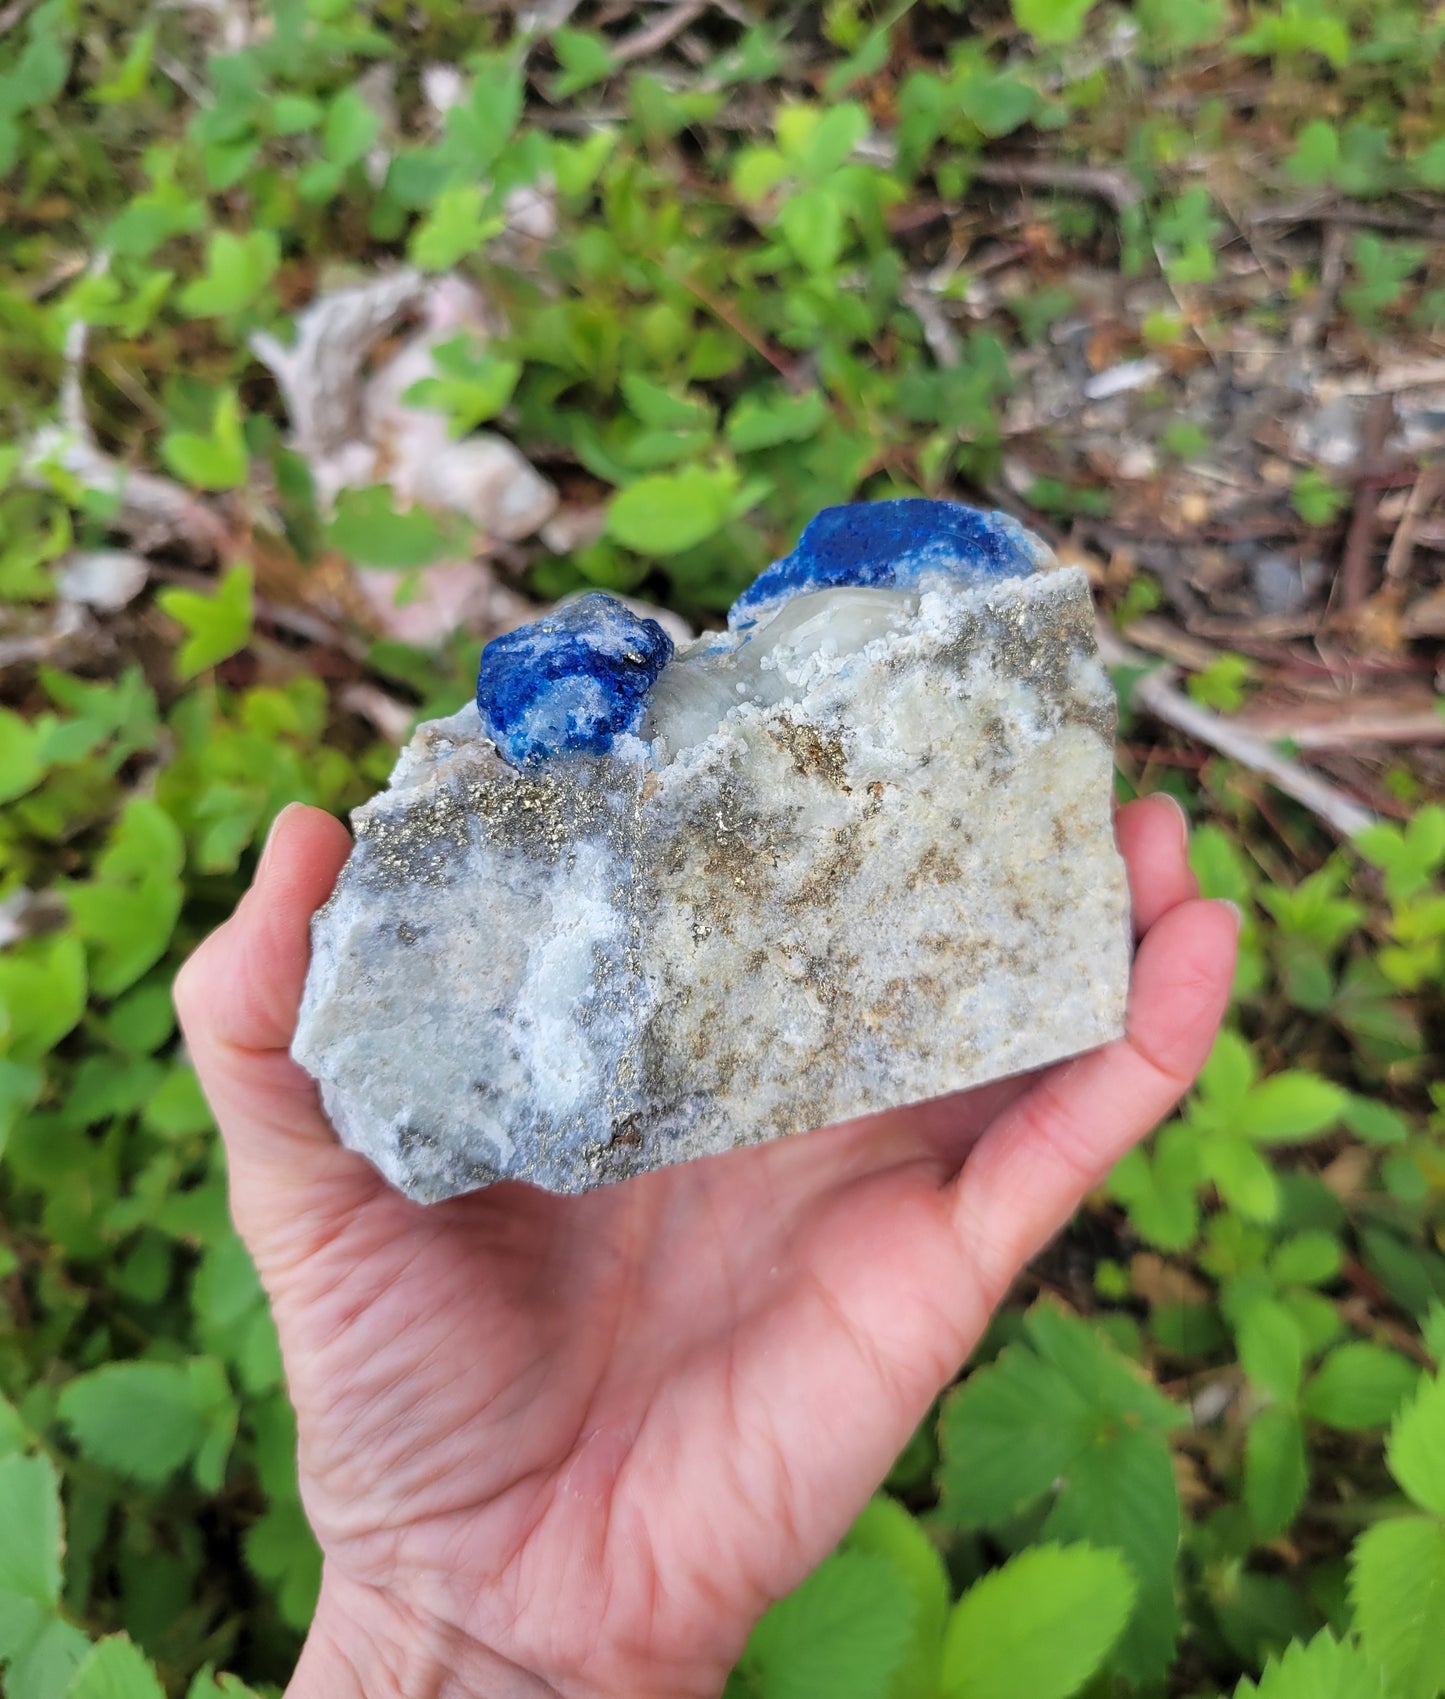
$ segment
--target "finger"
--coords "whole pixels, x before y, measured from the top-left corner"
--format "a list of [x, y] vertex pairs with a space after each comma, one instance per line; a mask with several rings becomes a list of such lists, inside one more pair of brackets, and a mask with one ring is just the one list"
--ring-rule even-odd
[[300, 1182], [314, 1174], [332, 1171], [340, 1151], [320, 1109], [314, 1084], [288, 1054], [309, 960], [310, 917], [330, 893], [351, 843], [343, 825], [321, 810], [294, 805], [277, 817], [251, 889], [230, 919], [199, 947], [178, 974], [174, 995], [190, 1054], [227, 1146], [234, 1200], [244, 1208], [244, 1194], [268, 1184]]
[[309, 960], [309, 919], [330, 894], [352, 842], [341, 822], [321, 810], [292, 803], [276, 817], [252, 885], [235, 914], [194, 952], [176, 980], [176, 998], [188, 1035], [247, 1051], [285, 1050], [290, 1044]]
[[1227, 1004], [1233, 972], [1239, 918], [1230, 904], [1195, 900], [1174, 907], [1148, 931], [1137, 953], [1131, 987], [1128, 1033], [1122, 1040], [1050, 1070], [980, 1139], [955, 1185], [954, 1218], [961, 1243], [991, 1304], [1000, 1300], [1020, 1268], [1066, 1223], [1084, 1196], [1138, 1140], [1156, 1125], [1185, 1092], [1208, 1055]]
[[1182, 807], [1171, 796], [1162, 793], [1127, 804], [1118, 811], [1115, 820], [1116, 841], [1128, 868], [1135, 934], [1142, 937], [1167, 911], [1198, 896], [1198, 887], [1187, 860], [1188, 823]]

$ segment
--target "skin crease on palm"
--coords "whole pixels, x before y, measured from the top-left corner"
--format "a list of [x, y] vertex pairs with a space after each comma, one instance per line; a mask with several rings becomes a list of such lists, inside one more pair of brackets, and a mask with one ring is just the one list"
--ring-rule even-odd
[[182, 970], [176, 994], [190, 1050], [226, 1141], [234, 1216], [272, 1300], [298, 1422], [302, 1500], [325, 1555], [320, 1607], [289, 1691], [292, 1699], [459, 1695], [498, 1699], [712, 1699], [759, 1616], [831, 1551], [974, 1343], [1015, 1277], [1124, 1152], [1164, 1117], [1206, 1058], [1227, 1001], [1238, 923], [1230, 905], [1200, 900], [1187, 864], [1182, 811], [1159, 797], [1120, 809], [1115, 829], [1130, 872], [1137, 947], [1128, 1038], [1033, 1076], [671, 1169], [578, 1197], [555, 1197], [512, 1182], [429, 1208], [410, 1203], [332, 1138], [310, 1080], [287, 1055], [308, 959], [308, 918], [330, 892], [351, 840], [333, 817], [295, 804], [278, 818], [251, 892]]

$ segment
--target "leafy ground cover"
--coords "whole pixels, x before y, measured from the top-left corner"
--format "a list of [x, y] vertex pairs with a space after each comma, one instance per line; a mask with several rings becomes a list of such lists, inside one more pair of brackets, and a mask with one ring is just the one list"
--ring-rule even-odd
[[[273, 813], [294, 797], [341, 811], [374, 789], [411, 721], [464, 698], [481, 636], [583, 584], [643, 595], [705, 623], [827, 502], [918, 491], [1010, 506], [1091, 571], [1120, 664], [1120, 795], [1166, 787], [1192, 812], [1200, 881], [1246, 915], [1232, 1018], [1196, 1091], [1150, 1147], [1126, 1160], [1025, 1283], [837, 1554], [761, 1624], [731, 1684], [736, 1697], [1043, 1699], [1077, 1693], [1429, 1699], [1445, 1691], [1445, 809], [1439, 702], [1445, 442], [1445, 18], [1419, 0], [1015, 0], [990, 4], [555, 3], [482, 15], [459, 0], [220, 0], [139, 11], [119, 0], [12, 0], [0, 9], [0, 662], [0, 1666], [13, 1699], [233, 1693], [283, 1684], [316, 1596], [317, 1559], [295, 1495], [293, 1427], [266, 1305], [227, 1216], [219, 1145], [175, 1032], [168, 985], [187, 949], [234, 904]], [[421, 486], [384, 373], [447, 446], [510, 441], [506, 489], [530, 491], [525, 517]], [[309, 365], [291, 327], [313, 303], [403, 276], [391, 300]]]

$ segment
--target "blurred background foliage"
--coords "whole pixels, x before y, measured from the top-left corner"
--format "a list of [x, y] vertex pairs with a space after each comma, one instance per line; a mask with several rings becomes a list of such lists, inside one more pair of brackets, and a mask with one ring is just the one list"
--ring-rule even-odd
[[[175, 1030], [169, 982], [188, 949], [233, 907], [276, 810], [295, 797], [340, 812], [376, 789], [411, 722], [465, 698], [480, 638], [585, 585], [643, 596], [703, 625], [827, 503], [918, 492], [1011, 507], [1089, 570], [1120, 648], [1120, 796], [1167, 788], [1193, 816], [1199, 880], [1246, 917], [1230, 1026], [1179, 1115], [1116, 1172], [1028, 1277], [838, 1553], [761, 1624], [729, 1688], [740, 1699], [1061, 1699], [1072, 1693], [1431, 1699], [1445, 1691], [1445, 816], [1439, 702], [1445, 343], [1445, 12], [1423, 0], [728, 0], [480, 6], [465, 0], [9, 0], [0, 10], [0, 1660], [10, 1699], [151, 1699], [280, 1689], [313, 1609], [320, 1565], [295, 1494], [294, 1428], [267, 1306], [227, 1215], [222, 1152]], [[296, 371], [298, 314], [401, 277], [338, 369]], [[422, 487], [404, 409], [423, 410], [490, 494]], [[387, 411], [368, 388], [408, 346], [422, 358]], [[1247, 759], [1262, 745], [1283, 763], [1283, 795]]]

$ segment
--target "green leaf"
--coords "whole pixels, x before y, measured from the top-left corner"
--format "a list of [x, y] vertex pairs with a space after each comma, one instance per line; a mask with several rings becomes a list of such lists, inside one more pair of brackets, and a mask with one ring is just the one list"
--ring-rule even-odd
[[0, 1593], [15, 1594], [45, 1606], [53, 1605], [59, 1598], [63, 1541], [58, 1476], [49, 1458], [13, 1454], [0, 1458]]
[[193, 1379], [184, 1366], [158, 1362], [125, 1361], [107, 1364], [74, 1378], [62, 1389], [57, 1404], [58, 1413], [71, 1429], [83, 1454], [92, 1461], [143, 1484], [160, 1485], [190, 1460], [206, 1438], [206, 1424]]
[[9, 709], [0, 707], [0, 802], [8, 801], [33, 789], [46, 772], [45, 748], [48, 734], [45, 727], [34, 725]]
[[1118, 1554], [1079, 1545], [1070, 1547], [1040, 1546], [1026, 1551], [974, 1584], [954, 1608], [945, 1634], [941, 1686], [945, 1699], [1068, 1699], [1099, 1669], [1134, 1608], [1135, 1586], [1128, 1568]]
[[760, 1620], [747, 1645], [741, 1665], [771, 1699], [882, 1699], [906, 1654], [913, 1628], [915, 1605], [907, 1583], [885, 1559], [857, 1553], [842, 1553], [829, 1558], [793, 1593], [779, 1602]]
[[1011, 0], [1013, 15], [1017, 24], [1037, 41], [1046, 44], [1062, 44], [1076, 41], [1082, 33], [1086, 20], [1097, 0]]
[[754, 452], [791, 442], [805, 441], [816, 435], [828, 417], [828, 404], [821, 390], [809, 390], [797, 395], [782, 390], [771, 392], [755, 389], [744, 395], [727, 416], [725, 432], [729, 444], [739, 453]]
[[550, 44], [561, 68], [561, 73], [552, 85], [552, 99], [565, 100], [609, 76], [615, 64], [614, 54], [606, 42], [593, 35], [563, 27], [552, 31], [549, 37]]
[[125, 1635], [116, 1635], [98, 1641], [78, 1668], [66, 1692], [66, 1699], [165, 1699], [165, 1692], [154, 1669], [139, 1648]]
[[91, 950], [90, 979], [94, 991], [109, 999], [128, 989], [162, 957], [171, 939], [184, 896], [181, 875], [185, 857], [184, 837], [172, 818], [155, 802], [138, 796], [127, 804], [113, 830], [107, 850], [96, 865], [96, 878], [89, 883], [64, 886], [64, 896], [76, 918], [78, 931]]
[[1308, 1483], [1308, 1464], [1302, 1423], [1293, 1409], [1278, 1404], [1261, 1410], [1251, 1423], [1246, 1436], [1244, 1463], [1244, 1502], [1257, 1536], [1265, 1540], [1276, 1538], [1288, 1529], [1301, 1508]]
[[375, 143], [380, 131], [380, 118], [356, 86], [341, 91], [328, 106], [321, 136], [322, 147], [327, 159], [336, 166], [346, 168], [363, 158]]
[[0, 1046], [15, 1063], [36, 1062], [77, 1024], [86, 1006], [87, 977], [85, 947], [72, 930], [26, 941], [0, 955]]
[[392, 570], [409, 570], [428, 566], [466, 549], [466, 531], [460, 521], [450, 518], [444, 520], [421, 506], [398, 511], [391, 486], [377, 485], [361, 489], [343, 489], [337, 497], [334, 516], [326, 528], [326, 543], [360, 566]]
[[730, 466], [713, 469], [692, 466], [677, 473], [644, 477], [614, 496], [607, 513], [608, 533], [620, 543], [640, 554], [663, 556], [677, 554], [700, 543], [720, 529], [727, 520], [738, 489], [738, 475]]
[[242, 235], [219, 229], [208, 238], [205, 272], [182, 290], [178, 301], [183, 311], [192, 317], [223, 317], [240, 313], [254, 304], [279, 267], [281, 246], [275, 234], [267, 230], [254, 230]]
[[1007, 1346], [993, 1364], [975, 1372], [944, 1402], [940, 1431], [943, 1454], [940, 1482], [948, 1518], [963, 1529], [997, 1526], [1014, 1518], [1047, 1492], [1082, 1447], [1091, 1408], [1085, 1391], [1078, 1390], [1055, 1368], [1023, 1345]]
[[1335, 1125], [1345, 1110], [1350, 1095], [1333, 1083], [1303, 1071], [1285, 1071], [1260, 1082], [1249, 1090], [1237, 1113], [1236, 1130], [1258, 1143], [1267, 1144], [1290, 1142], [1315, 1136]]
[[1395, 1418], [1387, 1441], [1386, 1460], [1391, 1473], [1408, 1496], [1423, 1509], [1445, 1518], [1445, 1372], [1423, 1382], [1415, 1397]]
[[912, 1641], [888, 1691], [888, 1699], [931, 1699], [936, 1691], [944, 1628], [949, 1609], [950, 1587], [940, 1552], [918, 1521], [895, 1500], [881, 1493], [869, 1502], [844, 1541], [844, 1550], [883, 1557], [906, 1583], [914, 1600], [915, 1611]]
[[1235, 1699], [1387, 1699], [1383, 1673], [1377, 1662], [1356, 1646], [1339, 1644], [1327, 1630], [1306, 1645], [1296, 1642], [1290, 1645], [1280, 1657], [1269, 1659], [1258, 1685], [1246, 1679], [1236, 1688]]
[[43, 1621], [39, 1633], [16, 1655], [5, 1674], [5, 1699], [56, 1699], [56, 1695], [67, 1695], [70, 1680], [91, 1649], [87, 1638], [78, 1628], [58, 1617], [52, 1616]]
[[1160, 1677], [1171, 1662], [1180, 1627], [1174, 1575], [1181, 1533], [1181, 1514], [1170, 1449], [1158, 1433], [1108, 1426], [1100, 1430], [1090, 1446], [1072, 1461], [1042, 1530], [1046, 1538], [1066, 1542], [1080, 1541], [1121, 1552], [1130, 1564], [1138, 1589], [1137, 1605], [1110, 1664], [1131, 1683], [1146, 1684]]
[[1285, 169], [1296, 181], [1309, 184], [1323, 184], [1333, 181], [1338, 168], [1340, 153], [1339, 134], [1334, 125], [1325, 119], [1315, 119], [1306, 125], [1299, 134], [1294, 152], [1285, 163]]
[[779, 227], [786, 242], [799, 262], [816, 275], [830, 272], [837, 264], [843, 249], [846, 230], [844, 214], [840, 200], [830, 187], [825, 186], [804, 190], [790, 197], [778, 212]]
[[713, 421], [713, 409], [704, 399], [691, 396], [681, 396], [636, 372], [627, 372], [621, 377], [621, 389], [630, 411], [645, 425], [664, 431], [709, 430]]
[[151, 66], [158, 30], [153, 20], [136, 32], [125, 58], [112, 77], [92, 90], [93, 98], [104, 104], [120, 104], [135, 100], [141, 96], [145, 88]]
[[1341, 1345], [1328, 1354], [1306, 1388], [1300, 1405], [1307, 1416], [1342, 1430], [1361, 1430], [1388, 1424], [1421, 1378], [1419, 1367], [1392, 1350], [1361, 1340]]
[[1410, 1135], [1410, 1124], [1399, 1112], [1374, 1099], [1351, 1095], [1342, 1113], [1343, 1122], [1357, 1137], [1371, 1144], [1386, 1146], [1404, 1143]]
[[449, 270], [505, 227], [500, 213], [487, 210], [488, 192], [475, 183], [455, 183], [442, 189], [425, 218], [412, 234], [407, 253], [414, 264], [426, 271], [441, 272]]
[[1445, 1688], [1445, 1587], [1445, 1524], [1432, 1518], [1404, 1517], [1380, 1522], [1357, 1537], [1350, 1555], [1350, 1593], [1358, 1636], [1364, 1651], [1383, 1665], [1394, 1699], [1435, 1699]]
[[1240, 1316], [1237, 1335], [1240, 1363], [1253, 1383], [1281, 1403], [1292, 1404], [1298, 1393], [1302, 1371], [1304, 1342], [1297, 1322], [1285, 1305], [1271, 1298], [1261, 1297], [1250, 1303]]
[[1039, 103], [1039, 97], [1029, 85], [1010, 74], [979, 71], [963, 80], [955, 91], [959, 107], [985, 137], [993, 139], [1012, 133], [1032, 117]]
[[1343, 1252], [1340, 1242], [1333, 1234], [1320, 1230], [1307, 1230], [1291, 1236], [1281, 1243], [1270, 1261], [1274, 1279], [1281, 1284], [1321, 1285], [1338, 1277], [1343, 1261]]
[[202, 489], [221, 490], [236, 488], [245, 482], [248, 469], [248, 456], [241, 424], [239, 401], [235, 391], [226, 388], [219, 394], [209, 437], [189, 432], [169, 432], [162, 438], [161, 455], [167, 465], [181, 479]]
[[178, 587], [168, 587], [158, 592], [157, 601], [163, 610], [182, 625], [188, 635], [175, 656], [177, 677], [188, 680], [243, 649], [250, 639], [253, 618], [252, 571], [248, 563], [236, 563], [220, 581], [213, 596]]

